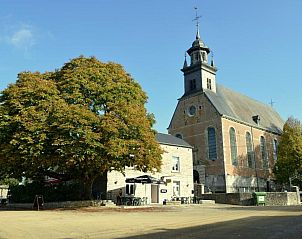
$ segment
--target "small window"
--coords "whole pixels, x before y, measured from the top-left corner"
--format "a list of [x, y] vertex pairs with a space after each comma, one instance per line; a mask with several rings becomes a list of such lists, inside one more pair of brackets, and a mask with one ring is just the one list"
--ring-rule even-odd
[[212, 89], [211, 80], [212, 79], [207, 78], [207, 89], [211, 90]]
[[126, 184], [126, 194], [129, 195], [134, 195], [134, 184]]
[[205, 52], [202, 52], [202, 55], [203, 61], [206, 61], [206, 56]]
[[172, 171], [174, 171], [179, 172], [180, 170], [180, 161], [179, 157], [175, 156], [172, 156]]
[[183, 139], [183, 136], [179, 133], [178, 133], [174, 136], [180, 139]]
[[231, 158], [232, 164], [235, 166], [239, 165], [238, 164], [237, 154], [237, 150], [236, 135], [235, 130], [232, 126], [229, 131], [230, 141]]
[[188, 110], [188, 115], [190, 116], [194, 116], [196, 113], [196, 107], [193, 105], [191, 105]]
[[216, 135], [215, 128], [211, 127], [209, 127], [208, 130], [208, 158], [211, 160], [215, 160], [217, 159], [217, 155], [216, 140]]

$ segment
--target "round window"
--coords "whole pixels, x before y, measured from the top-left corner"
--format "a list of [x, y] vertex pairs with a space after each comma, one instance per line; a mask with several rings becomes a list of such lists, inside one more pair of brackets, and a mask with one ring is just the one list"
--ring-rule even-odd
[[189, 107], [189, 116], [194, 116], [196, 112], [196, 107], [193, 105]]

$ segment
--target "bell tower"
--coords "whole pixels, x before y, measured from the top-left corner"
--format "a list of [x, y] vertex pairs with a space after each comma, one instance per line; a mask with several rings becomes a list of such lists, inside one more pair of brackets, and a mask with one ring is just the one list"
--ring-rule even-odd
[[199, 20], [200, 16], [198, 16], [196, 11], [196, 18], [195, 18], [197, 30], [196, 34], [196, 38], [193, 42], [191, 47], [187, 51], [187, 53], [190, 57], [190, 64], [188, 64], [185, 57], [184, 67], [180, 70], [184, 73], [184, 95], [188, 95], [195, 92], [200, 91], [204, 91], [204, 89], [210, 90], [216, 93], [216, 73], [217, 69], [214, 65], [214, 62], [212, 58], [210, 65], [208, 61], [208, 56], [210, 52], [211, 52], [209, 48], [205, 45], [200, 36], [199, 29]]

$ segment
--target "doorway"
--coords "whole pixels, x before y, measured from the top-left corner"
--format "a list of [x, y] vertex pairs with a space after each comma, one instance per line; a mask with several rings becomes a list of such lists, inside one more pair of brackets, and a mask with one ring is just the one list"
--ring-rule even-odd
[[159, 202], [158, 195], [159, 185], [153, 185], [152, 183], [151, 188], [151, 203], [157, 203]]

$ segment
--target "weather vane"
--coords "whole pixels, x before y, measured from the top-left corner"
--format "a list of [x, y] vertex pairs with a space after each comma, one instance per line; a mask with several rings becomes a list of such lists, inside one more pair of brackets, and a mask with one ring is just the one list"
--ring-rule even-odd
[[198, 29], [199, 25], [199, 19], [203, 16], [199, 15], [198, 14], [198, 10], [197, 12], [198, 8], [196, 7], [194, 7], [196, 13], [196, 17], [191, 21], [196, 21], [196, 25]]
[[269, 103], [273, 109], [273, 105], [277, 102], [275, 102], [271, 99], [270, 103]]

